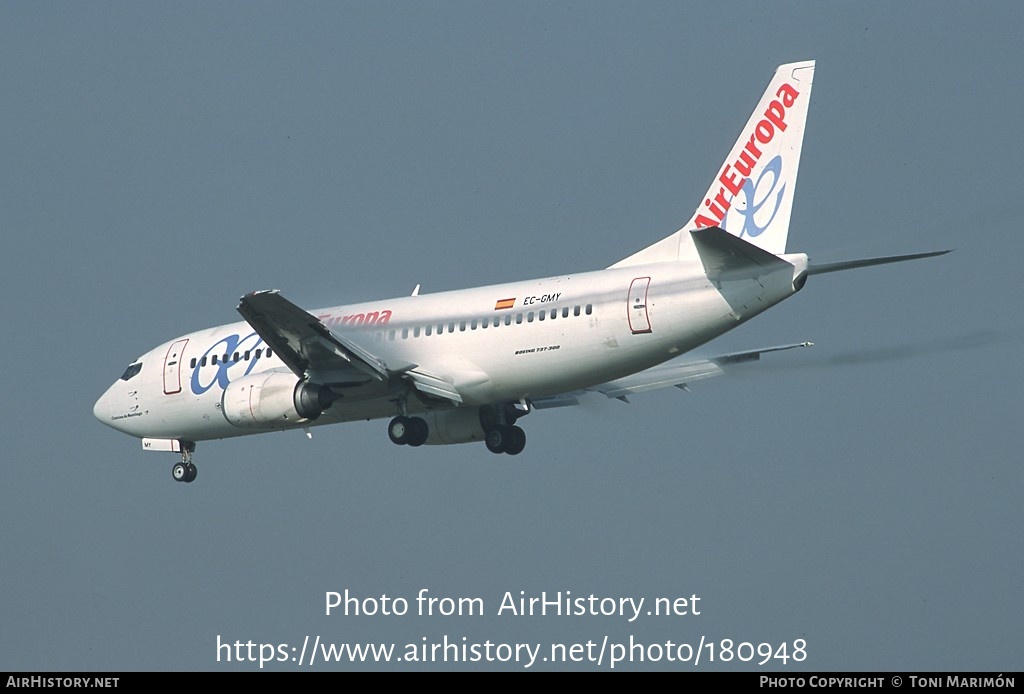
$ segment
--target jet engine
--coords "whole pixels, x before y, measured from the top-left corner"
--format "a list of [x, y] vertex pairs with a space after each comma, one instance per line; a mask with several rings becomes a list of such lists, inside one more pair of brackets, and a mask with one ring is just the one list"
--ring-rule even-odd
[[328, 386], [309, 383], [300, 380], [289, 372], [265, 372], [246, 376], [231, 382], [224, 391], [222, 402], [222, 411], [228, 422], [239, 427], [285, 427], [317, 419], [338, 397]]

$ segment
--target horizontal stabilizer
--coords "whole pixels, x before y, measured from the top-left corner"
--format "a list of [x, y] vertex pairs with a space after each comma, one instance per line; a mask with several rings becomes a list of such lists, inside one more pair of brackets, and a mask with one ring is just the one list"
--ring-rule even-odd
[[938, 256], [950, 253], [952, 249], [948, 250], [893, 256], [818, 264], [809, 264], [806, 271], [808, 275], [820, 274], [876, 265], [905, 261]]
[[690, 232], [708, 278], [715, 282], [736, 279], [749, 279], [762, 276], [783, 269], [792, 270], [792, 265], [779, 257], [745, 240], [730, 234], [721, 228], [715, 226], [694, 230]]

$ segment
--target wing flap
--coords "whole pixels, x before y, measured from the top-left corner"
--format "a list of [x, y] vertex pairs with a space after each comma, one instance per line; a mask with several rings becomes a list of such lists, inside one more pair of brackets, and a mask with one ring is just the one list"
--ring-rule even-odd
[[576, 392], [530, 399], [530, 405], [535, 409], [547, 409], [559, 407], [574, 406], [579, 404], [579, 395], [583, 395], [584, 391]]
[[405, 377], [412, 383], [413, 387], [422, 392], [431, 395], [447, 399], [456, 404], [460, 404], [464, 401], [462, 396], [452, 383], [441, 378], [416, 369], [412, 369], [405, 372]]

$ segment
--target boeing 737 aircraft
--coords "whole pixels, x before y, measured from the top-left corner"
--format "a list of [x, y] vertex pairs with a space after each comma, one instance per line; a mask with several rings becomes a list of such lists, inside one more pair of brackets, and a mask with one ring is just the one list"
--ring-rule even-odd
[[237, 307], [243, 321], [177, 336], [139, 356], [95, 404], [94, 414], [102, 423], [142, 440], [143, 450], [178, 452], [182, 458], [172, 468], [173, 479], [189, 483], [197, 477], [192, 458], [196, 442], [287, 429], [352, 421], [389, 418], [388, 436], [396, 445], [449, 444], [480, 441], [493, 453], [518, 454], [527, 440], [517, 420], [537, 409], [576, 404], [583, 393], [594, 392], [621, 399], [642, 391], [685, 384], [717, 374], [732, 363], [758, 359], [763, 353], [811, 344], [804, 342], [689, 360], [680, 357], [798, 292], [810, 275], [939, 255], [942, 251], [814, 265], [805, 254], [785, 252], [814, 68], [813, 60], [780, 66], [687, 225], [606, 269], [425, 295], [418, 292], [400, 298], [306, 310], [289, 301], [278, 290], [254, 291], [242, 297]]

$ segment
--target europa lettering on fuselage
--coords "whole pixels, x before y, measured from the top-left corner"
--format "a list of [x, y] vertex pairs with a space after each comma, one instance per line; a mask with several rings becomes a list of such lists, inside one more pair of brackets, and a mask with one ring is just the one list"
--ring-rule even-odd
[[[783, 84], [776, 93], [777, 99], [772, 100], [754, 129], [736, 161], [731, 164], [725, 164], [717, 180], [721, 185], [714, 199], [708, 198], [703, 202], [712, 216], [698, 214], [695, 221], [697, 228], [721, 225], [740, 190], [746, 190], [748, 199], [747, 219], [752, 215], [754, 186], [748, 178], [764, 153], [759, 145], [766, 145], [773, 140], [777, 132], [786, 130], [786, 109], [792, 107], [800, 93], [791, 84]], [[773, 190], [779, 179], [782, 159], [777, 155], [769, 165], [758, 181], [771, 169], [774, 175]], [[761, 227], [749, 235], [756, 236], [765, 228]], [[761, 202], [767, 199], [767, 194]]]
[[385, 310], [339, 316], [335, 316], [328, 314], [318, 316], [322, 323], [328, 327], [341, 326], [383, 326], [388, 324], [392, 315], [392, 310]]

